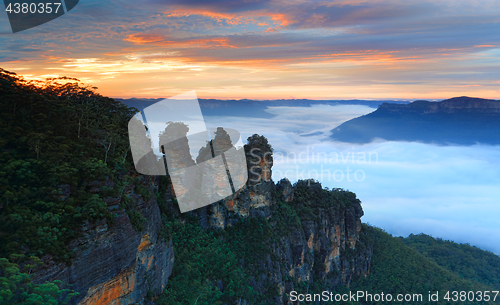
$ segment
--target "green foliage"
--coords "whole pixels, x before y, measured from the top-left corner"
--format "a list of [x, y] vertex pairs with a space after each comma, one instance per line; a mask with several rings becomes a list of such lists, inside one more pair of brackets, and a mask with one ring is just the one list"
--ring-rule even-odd
[[[233, 304], [240, 299], [253, 300], [258, 297], [248, 285], [249, 281], [235, 253], [227, 245], [222, 236], [213, 231], [206, 231], [194, 222], [177, 220], [168, 223], [163, 229], [167, 229], [172, 236], [176, 255], [173, 273], [169, 280], [167, 288], [157, 301], [158, 305], [177, 304]], [[222, 291], [217, 287], [223, 285]]]
[[125, 195], [122, 195], [121, 206], [124, 208], [126, 213], [130, 220], [130, 222], [133, 227], [135, 231], [140, 232], [144, 230], [144, 221], [147, 221], [146, 220], [139, 211], [135, 210], [135, 204], [133, 200], [127, 195], [123, 194]]
[[275, 205], [272, 206], [272, 211], [271, 222], [273, 226], [275, 233], [279, 236], [285, 236], [293, 230], [300, 229], [302, 225], [300, 218], [297, 213], [295, 209], [293, 209], [291, 205], [281, 199], [278, 199]]
[[250, 218], [242, 219], [233, 226], [226, 228], [225, 230], [228, 246], [242, 259], [246, 268], [255, 275], [265, 271], [261, 263], [263, 258], [270, 254], [270, 247], [274, 238], [276, 237], [274, 230], [266, 219], [259, 217], [255, 218]]
[[[249, 143], [244, 145], [244, 146], [247, 157], [251, 155], [253, 156], [256, 152], [258, 156], [258, 154], [268, 152], [272, 152], [273, 150], [272, 146], [271, 146], [266, 137], [262, 135], [255, 134], [247, 138], [247, 142]], [[251, 150], [251, 149], [255, 149], [256, 147], [257, 149], [254, 154]]]
[[[433, 292], [440, 291], [440, 297], [444, 296], [447, 291], [490, 291], [494, 289], [485, 285], [462, 278], [458, 275], [436, 264], [423, 255], [412, 248], [405, 245], [401, 239], [393, 237], [379, 228], [364, 225], [362, 229], [363, 233], [363, 239], [365, 243], [373, 241], [373, 254], [370, 275], [366, 278], [361, 278], [354, 280], [350, 288], [351, 291], [367, 291], [373, 294], [382, 292], [391, 294], [395, 296], [398, 294], [407, 294], [420, 293], [424, 295], [424, 302], [421, 304], [435, 304], [435, 302], [425, 302], [429, 291]], [[470, 304], [481, 304], [481, 302], [473, 302]], [[439, 304], [445, 304], [441, 298]], [[461, 304], [466, 304], [466, 302], [461, 302]]]
[[400, 238], [404, 243], [416, 250], [440, 266], [460, 275], [463, 278], [482, 283], [493, 287], [497, 290], [500, 290], [500, 257], [488, 251], [485, 251], [467, 244], [459, 244], [452, 241], [448, 241], [438, 238], [436, 239], [428, 235], [423, 234], [415, 235], [412, 234], [406, 238]]
[[355, 204], [359, 204], [360, 202], [352, 192], [337, 188], [330, 190], [322, 188], [321, 184], [313, 180], [300, 180], [294, 184], [294, 198], [290, 205], [301, 219], [317, 220], [318, 208], [333, 208], [337, 210], [349, 208]]
[[150, 190], [143, 185], [141, 184], [136, 184], [135, 188], [140, 195], [142, 196], [145, 201], [149, 201], [151, 198], [151, 194]]
[[72, 255], [67, 247], [68, 242], [76, 237], [74, 232], [86, 221], [105, 219], [112, 225], [113, 218], [104, 200], [109, 196], [117, 196], [119, 186], [111, 187], [96, 194], [88, 191], [97, 185], [91, 181], [106, 181], [112, 184], [113, 178], [129, 170], [131, 161], [128, 153], [127, 124], [134, 111], [120, 103], [95, 93], [94, 88], [81, 85], [78, 80], [65, 78], [51, 79], [44, 82], [29, 82], [13, 73], [0, 69], [0, 162], [3, 166], [0, 170], [0, 257], [8, 257], [12, 254], [22, 253], [27, 256], [51, 254], [58, 260], [69, 261]]
[[[10, 263], [6, 258], [0, 258], [0, 305], [7, 305], [18, 304], [31, 305], [40, 304], [38, 305], [52, 304], [57, 305], [68, 304], [70, 299], [78, 294], [66, 289], [60, 289], [61, 281], [55, 281], [51, 283], [47, 282], [43, 284], [35, 284], [31, 283], [31, 277], [29, 274], [21, 272], [19, 266], [14, 263]], [[28, 269], [35, 267], [29, 264]]]

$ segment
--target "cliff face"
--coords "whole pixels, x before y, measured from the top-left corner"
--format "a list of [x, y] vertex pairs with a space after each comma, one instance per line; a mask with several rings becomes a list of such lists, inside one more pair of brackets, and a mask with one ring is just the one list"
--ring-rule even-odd
[[[291, 249], [292, 257], [289, 258], [290, 266], [289, 275], [300, 281], [312, 282], [313, 280], [324, 279], [329, 275], [335, 275], [328, 279], [327, 286], [332, 287], [342, 283], [348, 286], [354, 276], [365, 275], [369, 274], [369, 265], [371, 254], [371, 250], [366, 253], [357, 253], [352, 257], [348, 257], [347, 251], [355, 250], [361, 228], [362, 209], [360, 203], [354, 202], [347, 208], [335, 207], [319, 208], [315, 209], [316, 215], [315, 219], [301, 218], [301, 227], [291, 232], [283, 246], [286, 250]], [[312, 180], [304, 181], [306, 188], [312, 189], [312, 194], [322, 189], [321, 184]], [[278, 183], [278, 188], [284, 191], [291, 188], [293, 189], [288, 180], [283, 180]]]
[[383, 139], [391, 141], [413, 141], [445, 145], [474, 145], [479, 143], [483, 144], [496, 145], [500, 144], [500, 119], [500, 101], [466, 97], [458, 97], [438, 102], [418, 101], [408, 104], [396, 104], [384, 103], [374, 112], [351, 120], [344, 123], [332, 130], [331, 139], [339, 141], [353, 143], [368, 143], [376, 139]]
[[[340, 284], [349, 285], [355, 276], [368, 276], [372, 253], [371, 247], [357, 248], [363, 212], [359, 200], [353, 198], [346, 206], [335, 205], [312, 208], [313, 217], [299, 213], [300, 225], [296, 227], [290, 227], [278, 240], [271, 243], [269, 253], [259, 260], [259, 268], [268, 272], [252, 278], [251, 286], [262, 295], [269, 289], [268, 285], [275, 285], [279, 293], [273, 303], [280, 304], [290, 304], [287, 295], [299, 285], [322, 281], [325, 288], [332, 288]], [[306, 197], [312, 202], [316, 200], [321, 201], [323, 189], [321, 184], [312, 180], [302, 181], [294, 187], [288, 180], [283, 180], [276, 184], [271, 180], [272, 152], [262, 138], [254, 136], [245, 147], [249, 169], [249, 182], [235, 195], [197, 212], [201, 220], [207, 226], [223, 229], [233, 225], [241, 218], [262, 217], [273, 223], [281, 220], [275, 215], [280, 201], [298, 205], [303, 204], [295, 199], [296, 192], [300, 192], [299, 196]]]
[[[147, 177], [140, 177], [135, 184], [130, 184], [123, 188], [122, 196], [107, 198], [108, 209], [116, 213], [114, 225], [108, 226], [105, 220], [92, 224], [87, 224], [81, 228], [80, 238], [72, 241], [70, 247], [74, 254], [74, 258], [70, 266], [54, 263], [50, 257], [44, 257], [45, 266], [37, 270], [35, 281], [41, 283], [47, 281], [60, 280], [65, 284], [69, 284], [73, 290], [79, 292], [79, 296], [72, 300], [72, 304], [131, 304], [142, 301], [146, 295], [153, 296], [158, 295], [166, 287], [174, 262], [174, 252], [171, 240], [166, 241], [159, 236], [161, 225], [161, 214], [153, 192], [157, 188], [158, 180]], [[119, 203], [128, 197], [133, 203], [133, 208], [144, 217], [143, 230], [139, 232], [134, 229], [129, 217]], [[88, 184], [89, 192], [98, 193], [104, 186], [113, 187], [113, 182], [109, 181], [93, 181]], [[139, 185], [144, 194], [138, 194], [137, 190]]]
[[[257, 218], [270, 223], [277, 231], [272, 240], [261, 239], [265, 246], [265, 253], [252, 263], [254, 268], [266, 271], [251, 275], [249, 285], [260, 295], [271, 295], [267, 301], [274, 304], [292, 304], [287, 297], [290, 292], [306, 285], [319, 284], [327, 290], [341, 284], [349, 285], [355, 277], [368, 275], [372, 253], [371, 246], [359, 247], [359, 241], [363, 211], [354, 194], [342, 203], [332, 200], [319, 183], [312, 180], [302, 181], [293, 186], [287, 179], [276, 184], [271, 179], [273, 159], [271, 149], [265, 138], [254, 135], [245, 147], [249, 177], [248, 183], [231, 197], [187, 214], [194, 215], [206, 230], [224, 230], [237, 225], [241, 220]], [[157, 202], [160, 181], [159, 177], [138, 176], [122, 188], [121, 195], [106, 197], [108, 209], [116, 213], [114, 224], [108, 226], [105, 220], [82, 227], [80, 237], [69, 245], [75, 256], [70, 266], [54, 263], [49, 256], [44, 258], [46, 265], [36, 272], [36, 281], [40, 283], [47, 281], [60, 280], [81, 294], [71, 304], [143, 304], [146, 296], [155, 297], [166, 288], [174, 262], [174, 250], [171, 240], [164, 240], [159, 234], [162, 223], [159, 205], [165, 204], [165, 210], [171, 219], [182, 218], [186, 214], [179, 214], [171, 185], [166, 187], [165, 202]], [[97, 194], [106, 188], [116, 188], [112, 180], [88, 182], [88, 191]], [[123, 200], [133, 203], [127, 209], [137, 211], [144, 218], [142, 231], [137, 228], [137, 220], [124, 210]], [[291, 225], [281, 211], [283, 203], [294, 208], [296, 220]], [[71, 195], [71, 187], [61, 185], [63, 200]], [[246, 300], [250, 305], [253, 300]]]

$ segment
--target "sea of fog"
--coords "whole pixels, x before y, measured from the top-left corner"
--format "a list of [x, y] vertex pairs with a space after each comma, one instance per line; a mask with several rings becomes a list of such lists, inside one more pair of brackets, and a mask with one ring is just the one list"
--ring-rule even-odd
[[396, 236], [422, 233], [471, 245], [500, 254], [500, 150], [500, 146], [441, 146], [412, 142], [391, 142], [381, 140], [362, 145], [330, 141], [329, 131], [347, 120], [372, 112], [374, 108], [358, 105], [317, 105], [310, 107], [273, 107], [266, 110], [276, 116], [272, 118], [252, 118], [225, 116], [205, 116], [207, 127], [212, 128], [219, 126], [236, 129], [241, 133], [244, 144], [247, 137], [255, 133], [266, 136], [274, 149], [273, 180], [277, 181], [286, 176], [292, 183], [300, 179], [312, 178], [321, 182], [324, 187], [347, 189], [356, 193], [362, 204], [365, 214], [361, 221], [377, 226]]

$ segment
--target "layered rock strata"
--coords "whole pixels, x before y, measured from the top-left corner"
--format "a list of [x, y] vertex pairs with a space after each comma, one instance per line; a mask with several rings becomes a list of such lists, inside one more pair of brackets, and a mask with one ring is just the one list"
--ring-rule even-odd
[[[313, 220], [299, 214], [301, 227], [292, 230], [271, 245], [270, 255], [261, 259], [262, 269], [269, 270], [267, 274], [253, 280], [251, 284], [255, 290], [264, 293], [268, 289], [267, 284], [272, 283], [278, 289], [280, 297], [275, 300], [275, 304], [291, 304], [288, 300], [288, 294], [295, 289], [295, 285], [302, 282], [311, 284], [317, 280], [324, 280], [326, 287], [332, 288], [340, 284], [349, 285], [354, 277], [365, 276], [369, 274], [372, 251], [371, 247], [356, 248], [360, 236], [362, 211], [359, 201], [355, 197], [345, 209], [338, 205], [315, 209], [314, 213], [317, 217]], [[239, 219], [249, 217], [263, 217], [273, 222], [273, 210], [278, 201], [290, 202], [294, 201], [294, 186], [285, 179], [276, 184], [271, 180], [272, 150], [265, 138], [254, 135], [246, 146], [249, 179], [246, 186], [230, 197], [199, 211], [201, 221], [214, 228], [222, 229], [235, 224]], [[322, 191], [321, 183], [311, 180], [306, 182], [312, 193]]]
[[[70, 247], [74, 254], [74, 258], [69, 266], [62, 263], [56, 263], [48, 256], [44, 257], [45, 266], [37, 270], [35, 281], [41, 283], [48, 281], [61, 280], [63, 284], [78, 292], [79, 296], [74, 298], [71, 304], [134, 304], [142, 301], [147, 296], [158, 296], [166, 286], [173, 267], [174, 259], [174, 250], [171, 240], [165, 240], [160, 237], [161, 219], [160, 211], [153, 192], [158, 181], [151, 178], [141, 177], [138, 182], [150, 193], [147, 200], [134, 191], [135, 185], [131, 184], [123, 189], [123, 196], [128, 196], [135, 204], [135, 208], [144, 218], [143, 224], [144, 228], [140, 233], [134, 229], [127, 214], [120, 206], [121, 197], [107, 199], [108, 208], [117, 215], [111, 227], [103, 220], [96, 223], [87, 223], [81, 228], [80, 237], [71, 242]], [[94, 181], [89, 183], [89, 192], [98, 193], [103, 186], [113, 187], [112, 182], [108, 181]]]

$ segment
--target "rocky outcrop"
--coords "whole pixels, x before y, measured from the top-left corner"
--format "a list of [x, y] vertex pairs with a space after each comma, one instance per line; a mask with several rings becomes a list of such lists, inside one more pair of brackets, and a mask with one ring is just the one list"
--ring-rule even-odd
[[213, 227], [224, 229], [227, 225], [232, 225], [241, 217], [250, 217], [260, 216], [268, 218], [271, 212], [270, 208], [274, 201], [272, 192], [275, 188], [274, 182], [271, 179], [272, 155], [272, 151], [271, 147], [265, 138], [257, 135], [253, 135], [245, 146], [245, 152], [247, 160], [248, 179], [246, 185], [231, 196], [208, 207], [207, 207], [210, 225]]
[[[268, 262], [272, 262], [264, 267], [270, 271], [269, 281], [275, 282], [281, 293], [275, 304], [292, 304], [288, 299], [288, 294], [295, 289], [297, 284], [301, 283], [310, 285], [314, 282], [322, 282], [324, 289], [332, 289], [340, 284], [349, 286], [353, 279], [360, 276], [366, 277], [369, 273], [372, 251], [370, 247], [360, 250], [356, 248], [361, 229], [361, 217], [363, 213], [360, 203], [355, 198], [348, 207], [334, 206], [314, 209], [315, 219], [310, 219], [304, 215], [299, 215], [301, 226], [290, 231], [288, 235], [283, 236], [282, 240], [275, 244], [276, 249], [274, 254], [279, 256], [279, 266], [269, 257]], [[298, 182], [306, 185], [311, 194], [322, 190], [321, 184], [312, 180]], [[285, 200], [290, 193], [287, 186], [288, 181], [279, 181], [277, 189], [283, 191], [281, 200]], [[255, 287], [263, 291], [265, 287]]]
[[285, 202], [289, 202], [293, 200], [294, 198], [294, 190], [292, 185], [290, 181], [286, 178], [285, 178], [280, 181], [279, 182], [276, 187], [277, 191], [281, 193]]
[[[359, 250], [355, 247], [359, 239], [363, 212], [359, 201], [354, 196], [347, 206], [335, 205], [314, 208], [315, 219], [311, 219], [306, 215], [299, 215], [301, 226], [292, 228], [271, 245], [269, 255], [261, 258], [259, 268], [268, 272], [252, 278], [251, 286], [261, 294], [265, 294], [271, 284], [275, 286], [280, 295], [272, 303], [281, 304], [291, 304], [288, 300], [288, 295], [294, 288], [296, 284], [303, 282], [311, 284], [315, 281], [322, 280], [326, 288], [332, 288], [340, 284], [349, 285], [354, 277], [368, 275], [370, 266], [372, 251], [370, 247]], [[249, 177], [248, 184], [232, 196], [197, 212], [203, 222], [208, 217], [208, 226], [221, 229], [234, 225], [240, 218], [253, 217], [262, 217], [271, 222], [280, 221], [275, 211], [279, 201], [295, 204], [295, 192], [299, 189], [313, 200], [320, 200], [324, 191], [320, 183], [313, 180], [303, 181], [294, 186], [285, 178], [276, 185], [271, 179], [272, 149], [264, 137], [253, 135], [246, 146]]]
[[[142, 302], [146, 295], [157, 296], [166, 287], [174, 262], [174, 252], [171, 240], [165, 240], [160, 236], [161, 220], [161, 214], [153, 192], [158, 182], [151, 178], [140, 177], [135, 184], [130, 184], [123, 188], [122, 197], [108, 197], [106, 201], [108, 205], [108, 209], [116, 213], [113, 225], [108, 225], [105, 219], [96, 223], [87, 223], [82, 227], [78, 238], [71, 242], [70, 247], [74, 254], [74, 258], [69, 266], [62, 263], [56, 263], [48, 256], [44, 257], [45, 266], [37, 270], [35, 281], [41, 283], [48, 281], [60, 280], [80, 295], [72, 300], [72, 304], [133, 304]], [[134, 229], [130, 219], [124, 209], [120, 207], [120, 202], [127, 197], [134, 202], [134, 207], [144, 218], [143, 225], [144, 229], [139, 232]], [[89, 184], [89, 192], [98, 193], [103, 186], [113, 187], [113, 181], [94, 181]], [[137, 194], [136, 189], [139, 184], [148, 194]]]
[[[352, 193], [342, 193], [343, 202], [328, 199], [330, 192], [322, 188], [321, 184], [313, 180], [300, 181], [293, 186], [286, 178], [276, 183], [271, 178], [272, 162], [272, 148], [264, 137], [253, 135], [245, 147], [249, 177], [247, 184], [231, 196], [214, 204], [188, 213], [197, 215], [202, 226], [208, 229], [223, 229], [235, 225], [243, 218], [261, 218], [277, 229], [282, 221], [288, 222], [279, 211], [281, 205], [285, 204], [297, 211], [295, 224], [283, 227], [276, 238], [266, 242], [266, 254], [257, 260], [256, 269], [266, 271], [251, 275], [249, 285], [261, 295], [267, 295], [271, 291], [275, 291], [268, 300], [272, 304], [291, 304], [288, 294], [299, 286], [321, 283], [328, 290], [340, 285], [349, 285], [355, 277], [368, 276], [372, 251], [370, 247], [359, 247], [362, 211], [360, 203]], [[165, 240], [160, 236], [161, 218], [155, 191], [159, 191], [160, 179], [139, 175], [133, 182], [123, 188], [121, 196], [106, 198], [108, 208], [116, 214], [113, 226], [104, 220], [96, 223], [88, 223], [81, 228], [80, 237], [72, 242], [70, 246], [75, 255], [70, 266], [54, 263], [49, 256], [45, 258], [46, 265], [37, 271], [37, 282], [60, 280], [80, 294], [72, 304], [142, 304], [146, 296], [155, 297], [166, 287], [174, 262], [174, 250], [171, 240]], [[122, 204], [128, 198], [133, 204], [135, 209], [144, 217], [143, 230], [136, 231]], [[165, 193], [165, 210], [175, 218], [183, 218], [176, 207], [172, 184]], [[105, 181], [94, 181], [88, 184], [88, 192], [99, 193], [104, 187], [115, 188], [114, 182], [109, 179]], [[212, 151], [224, 151], [224, 141], [216, 142]], [[200, 154], [201, 158], [211, 158], [208, 145]], [[311, 211], [305, 213], [302, 209], [304, 197]], [[62, 186], [66, 191], [64, 197], [71, 196], [71, 187]], [[242, 304], [251, 304], [253, 300], [241, 300]], [[218, 135], [224, 140], [225, 134], [221, 130]]]

